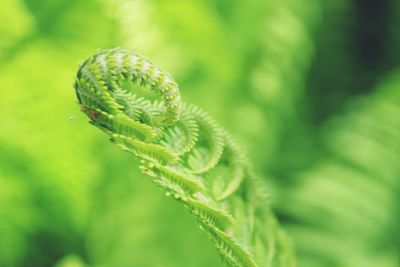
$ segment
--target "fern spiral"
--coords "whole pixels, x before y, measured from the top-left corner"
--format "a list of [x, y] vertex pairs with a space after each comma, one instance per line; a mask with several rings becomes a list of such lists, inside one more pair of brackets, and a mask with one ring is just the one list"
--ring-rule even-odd
[[269, 207], [267, 195], [261, 181], [254, 175], [248, 160], [234, 140], [212, 118], [199, 108], [182, 102], [178, 85], [171, 76], [141, 56], [127, 50], [119, 49], [109, 49], [98, 53], [86, 60], [80, 67], [76, 76], [75, 91], [82, 110], [90, 119], [91, 123], [108, 134], [114, 143], [138, 157], [141, 161], [141, 170], [152, 178], [166, 193], [181, 202], [198, 220], [201, 229], [205, 231], [213, 242], [224, 260], [230, 266], [242, 267], [273, 266], [294, 266], [290, 242], [277, 224]]

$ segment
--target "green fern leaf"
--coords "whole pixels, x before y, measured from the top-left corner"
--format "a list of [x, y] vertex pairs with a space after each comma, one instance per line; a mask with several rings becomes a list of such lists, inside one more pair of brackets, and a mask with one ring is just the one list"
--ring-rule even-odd
[[196, 106], [182, 104], [177, 84], [169, 75], [139, 55], [122, 49], [110, 49], [99, 53], [89, 58], [80, 68], [76, 77], [75, 89], [82, 111], [86, 113], [94, 125], [106, 132], [117, 145], [141, 159], [143, 172], [151, 177], [165, 192], [180, 201], [198, 219], [200, 226], [209, 236], [225, 261], [230, 266], [241, 267], [294, 266], [289, 242], [278, 227], [266, 200], [262, 183], [257, 177], [252, 174], [251, 167], [245, 155], [231, 137], [207, 114]]

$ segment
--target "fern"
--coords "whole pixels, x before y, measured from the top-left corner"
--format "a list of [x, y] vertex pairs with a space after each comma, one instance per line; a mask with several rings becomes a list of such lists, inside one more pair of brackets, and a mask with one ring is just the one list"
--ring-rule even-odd
[[399, 228], [397, 224], [400, 186], [399, 180], [400, 168], [399, 162], [400, 140], [400, 94], [399, 90], [400, 74], [398, 70], [379, 84], [373, 93], [353, 100], [344, 114], [331, 120], [323, 128], [325, 153], [319, 163], [297, 175], [298, 183], [293, 187], [286, 186], [286, 191], [278, 206], [280, 211], [290, 218], [287, 228], [295, 239], [300, 256], [298, 259], [301, 266], [324, 266], [363, 267], [398, 266], [398, 243], [394, 241], [399, 239]]
[[129, 51], [120, 49], [109, 49], [101, 52], [87, 59], [78, 70], [75, 85], [76, 94], [82, 110], [90, 118], [91, 123], [108, 134], [114, 143], [141, 159], [141, 170], [146, 174], [169, 195], [181, 202], [197, 218], [201, 228], [206, 232], [215, 245], [225, 262], [230, 266], [245, 267], [268, 266], [294, 266], [290, 242], [278, 227], [268, 205], [266, 194], [261, 181], [252, 172], [250, 163], [234, 140], [209, 116], [199, 108], [182, 103], [178, 86], [171, 76], [142, 57]]

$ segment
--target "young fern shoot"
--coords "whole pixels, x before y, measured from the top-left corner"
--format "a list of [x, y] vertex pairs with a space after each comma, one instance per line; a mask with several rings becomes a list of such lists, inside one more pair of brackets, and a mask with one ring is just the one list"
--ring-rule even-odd
[[230, 135], [215, 122], [212, 118], [199, 108], [182, 102], [178, 85], [171, 76], [138, 54], [122, 49], [109, 49], [96, 54], [85, 61], [79, 69], [76, 77], [75, 86], [76, 94], [82, 110], [90, 119], [91, 123], [109, 135], [112, 141], [141, 160], [141, 170], [153, 179], [166, 193], [181, 202], [198, 220], [201, 229], [207, 233], [225, 262], [231, 267], [290, 267], [295, 265], [290, 242], [283, 231], [279, 227], [269, 207], [268, 198], [261, 180], [256, 177], [247, 158]]

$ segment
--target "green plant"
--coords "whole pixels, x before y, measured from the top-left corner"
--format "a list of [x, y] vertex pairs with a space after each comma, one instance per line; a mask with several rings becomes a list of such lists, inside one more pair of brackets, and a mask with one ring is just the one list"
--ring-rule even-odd
[[184, 204], [189, 211], [196, 216], [202, 230], [206, 232], [215, 245], [224, 260], [231, 266], [243, 267], [270, 266], [294, 266], [291, 244], [285, 234], [279, 227], [270, 209], [266, 192], [261, 180], [256, 177], [247, 158], [233, 139], [215, 121], [199, 108], [182, 102], [177, 84], [169, 75], [139, 55], [122, 49], [111, 49], [100, 52], [86, 60], [79, 69], [76, 78], [75, 88], [82, 111], [86, 113], [93, 124], [108, 134], [113, 142], [141, 159], [141, 170], [152, 178], [166, 193]]
[[325, 123], [321, 128], [323, 139], [321, 146], [325, 151], [317, 162], [300, 173], [294, 174], [297, 181], [296, 187], [287, 185], [276, 210], [290, 218], [285, 227], [296, 241], [297, 252], [303, 256], [298, 259], [299, 265], [308, 267], [331, 266], [353, 267], [397, 266], [398, 248], [399, 233], [398, 220], [398, 206], [400, 187], [399, 177], [400, 171], [400, 131], [400, 93], [399, 89], [400, 79], [399, 71], [395, 71], [376, 86], [375, 92], [355, 99], [348, 103], [345, 111]]

